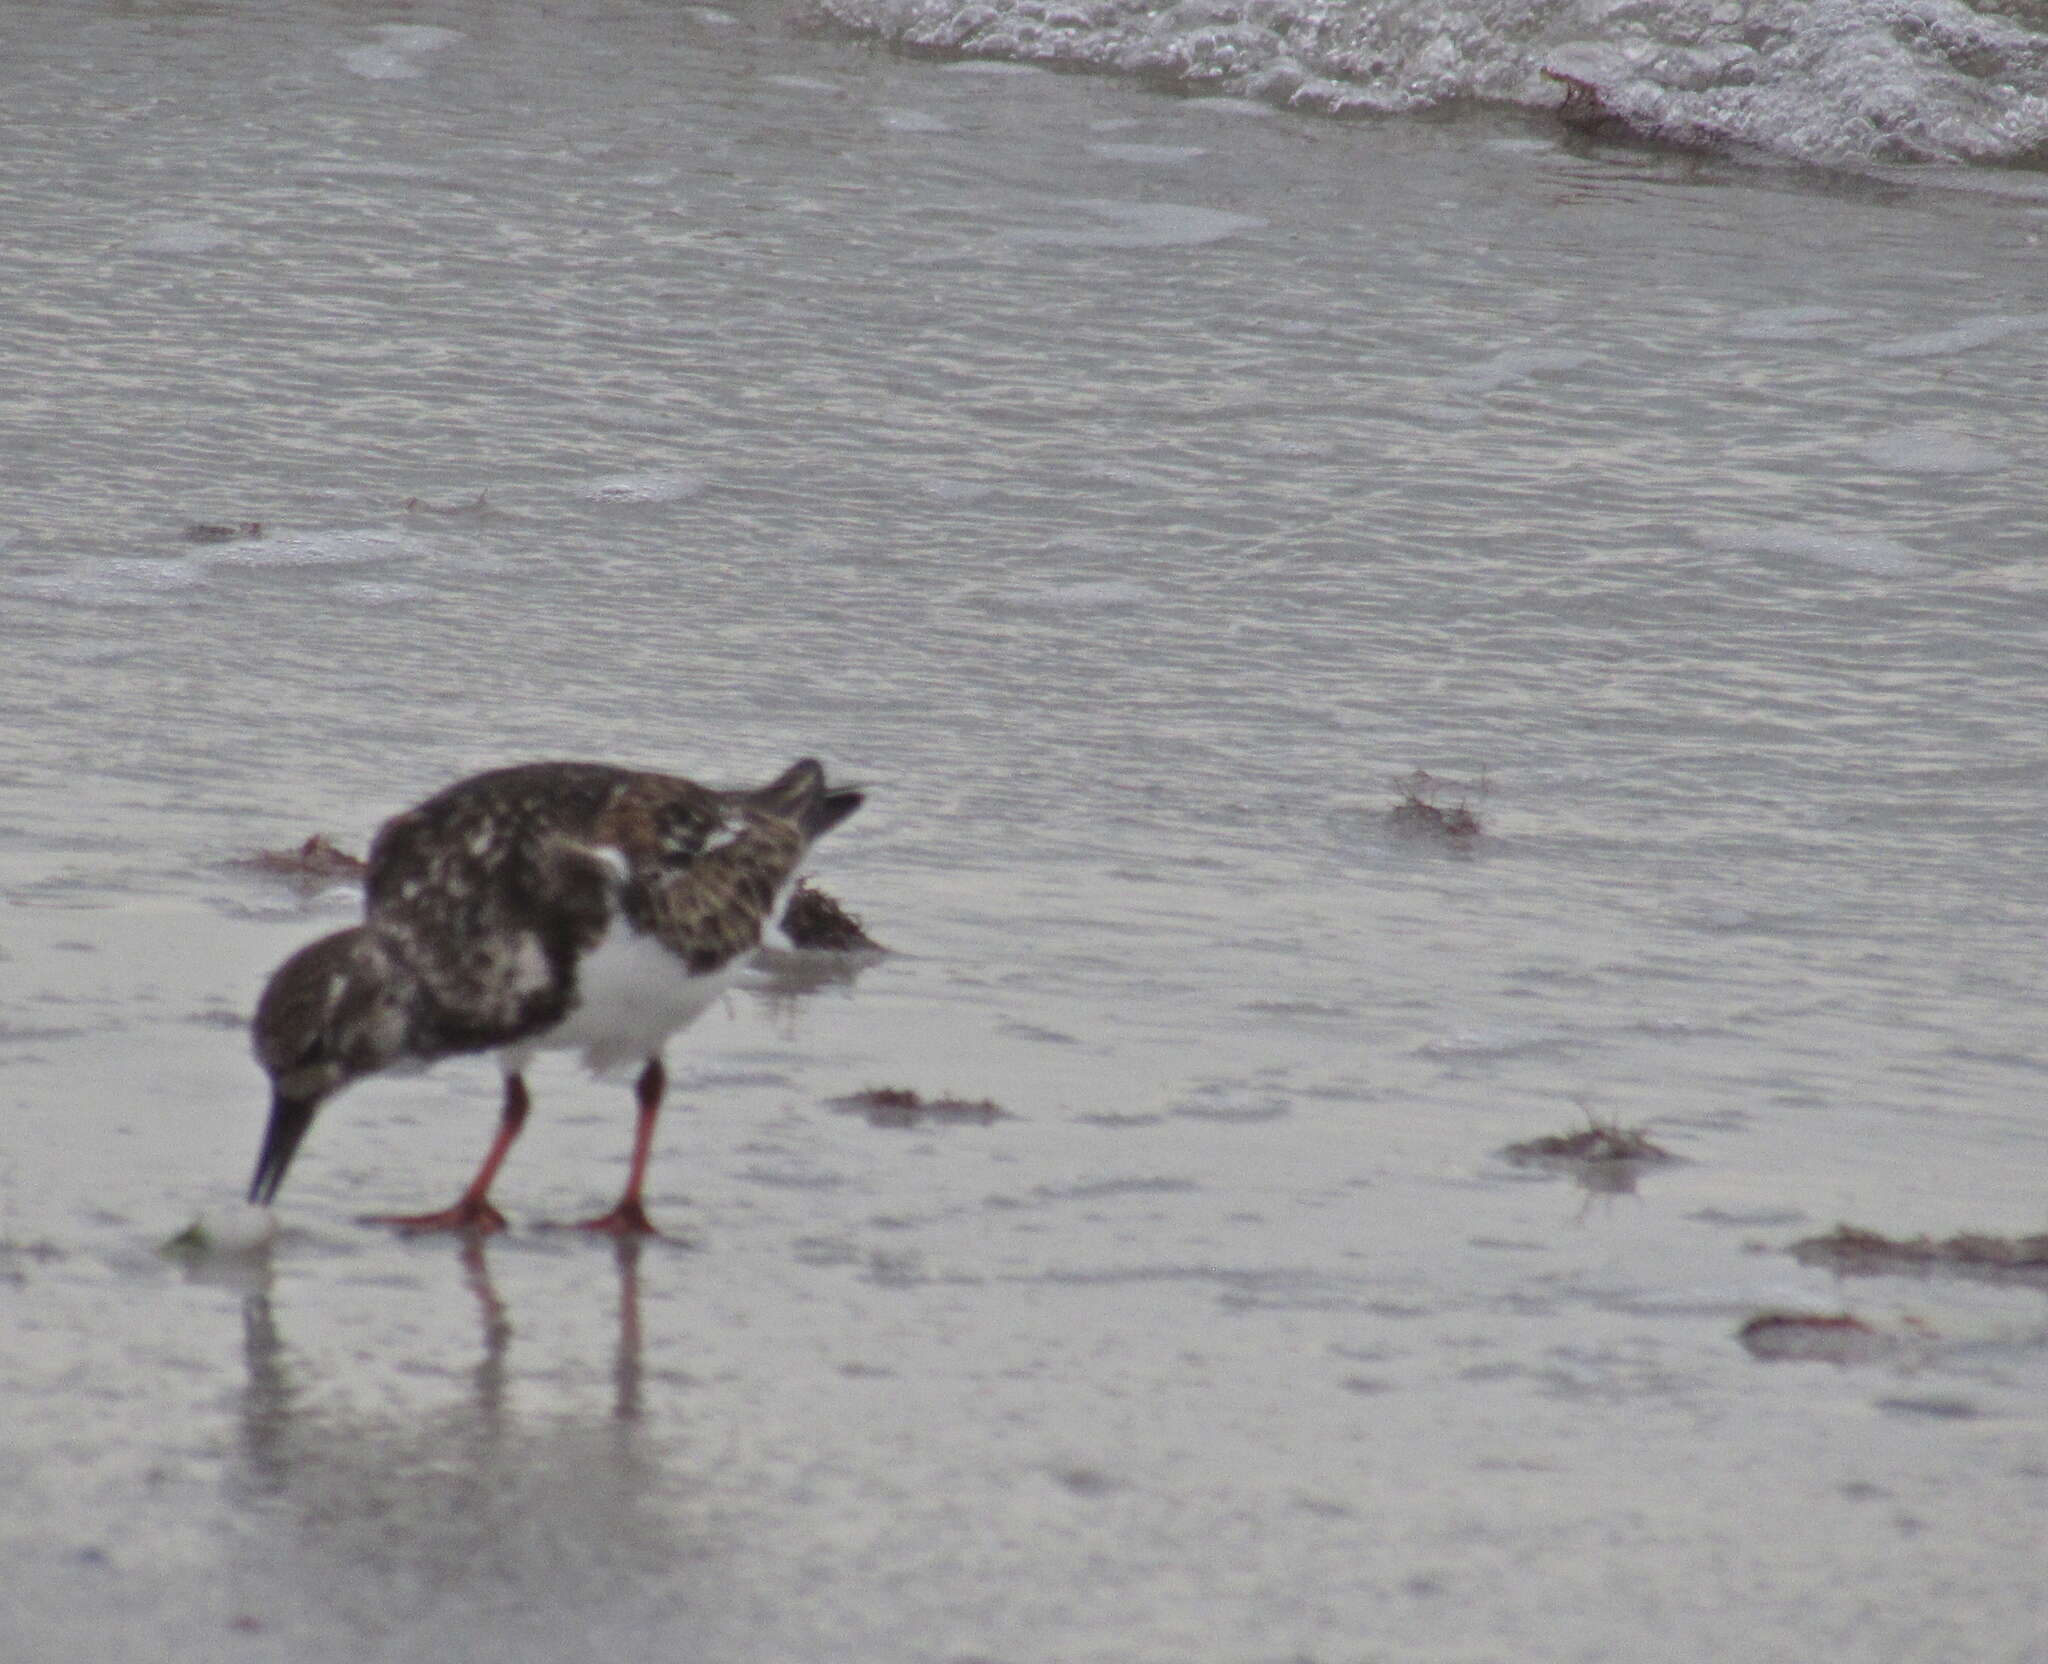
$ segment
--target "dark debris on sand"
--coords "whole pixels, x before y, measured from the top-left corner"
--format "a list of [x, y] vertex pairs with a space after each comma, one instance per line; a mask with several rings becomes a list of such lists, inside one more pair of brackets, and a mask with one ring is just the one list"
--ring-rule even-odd
[[403, 505], [406, 514], [418, 516], [483, 516], [491, 513], [487, 491], [480, 491], [476, 497], [451, 503], [439, 503], [415, 496], [406, 499]]
[[[1389, 828], [1402, 836], [1436, 840], [1462, 847], [1482, 832], [1480, 822], [1464, 796], [1448, 808], [1436, 801], [1443, 792], [1472, 790], [1457, 782], [1442, 780], [1419, 768], [1394, 782], [1402, 797], [1386, 815]], [[1486, 789], [1483, 782], [1476, 788], [1482, 795]]]
[[1602, 138], [1627, 138], [1640, 136], [1635, 126], [1610, 108], [1599, 86], [1589, 80], [1544, 66], [1538, 73], [1562, 89], [1562, 101], [1556, 111], [1559, 120], [1578, 131]]
[[1873, 1362], [1900, 1350], [1902, 1339], [1884, 1334], [1856, 1316], [1845, 1312], [1830, 1314], [1772, 1310], [1759, 1313], [1742, 1324], [1735, 1337], [1752, 1356], [1764, 1361], [1808, 1361], [1847, 1364]]
[[1672, 1153], [1653, 1142], [1644, 1130], [1595, 1121], [1573, 1134], [1550, 1135], [1508, 1146], [1500, 1153], [1508, 1160], [1519, 1164], [1561, 1163], [1586, 1164], [1621, 1162], [1644, 1163], [1676, 1160]]
[[1680, 1159], [1651, 1140], [1644, 1130], [1596, 1121], [1571, 1134], [1547, 1136], [1507, 1146], [1499, 1152], [1502, 1158], [1517, 1166], [1542, 1168], [1567, 1174], [1577, 1186], [1591, 1193], [1614, 1195], [1634, 1193], [1639, 1176], [1648, 1166]]
[[800, 949], [834, 952], [880, 952], [885, 950], [865, 933], [860, 919], [846, 911], [837, 900], [804, 879], [800, 879], [791, 895], [780, 921], [781, 930]]
[[300, 881], [323, 882], [361, 879], [366, 871], [366, 863], [333, 843], [323, 835], [315, 833], [294, 850], [262, 850], [234, 861], [234, 865]]
[[991, 1099], [971, 1100], [951, 1095], [927, 1098], [913, 1089], [898, 1087], [871, 1087], [832, 1101], [834, 1107], [848, 1113], [863, 1114], [872, 1126], [891, 1129], [911, 1128], [925, 1123], [986, 1125], [1010, 1115]]
[[1563, 98], [1555, 113], [1560, 122], [1575, 132], [1596, 140], [1628, 142], [1682, 150], [1721, 151], [1734, 146], [1730, 134], [1702, 123], [1686, 121], [1673, 122], [1644, 119], [1615, 106], [1604, 89], [1592, 80], [1544, 66], [1538, 73], [1562, 89]]
[[1918, 1274], [1946, 1271], [1969, 1276], [2048, 1281], [2048, 1233], [2014, 1238], [1966, 1232], [1938, 1241], [1925, 1235], [1907, 1239], [1891, 1238], [1877, 1232], [1841, 1224], [1832, 1233], [1795, 1242], [1787, 1251], [1804, 1264], [1822, 1265], [1843, 1275]]

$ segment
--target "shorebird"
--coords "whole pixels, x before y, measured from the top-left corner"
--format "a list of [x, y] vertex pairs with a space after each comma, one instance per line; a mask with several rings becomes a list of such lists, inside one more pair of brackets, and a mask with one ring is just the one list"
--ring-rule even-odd
[[505, 1075], [498, 1131], [468, 1189], [446, 1210], [370, 1219], [406, 1230], [499, 1231], [506, 1221], [489, 1200], [490, 1186], [530, 1112], [525, 1070], [539, 1049], [577, 1049], [599, 1073], [638, 1062], [636, 1127], [627, 1181], [617, 1206], [582, 1227], [622, 1236], [654, 1233], [641, 1197], [665, 1083], [664, 1044], [711, 1005], [748, 955], [810, 844], [861, 806], [861, 791], [828, 785], [821, 765], [806, 758], [762, 788], [722, 792], [673, 776], [586, 762], [541, 762], [499, 769], [460, 781], [383, 825], [369, 850], [364, 921], [300, 948], [271, 977], [254, 1016], [252, 1045], [273, 1086], [271, 1110], [248, 1199], [269, 1205], [321, 1104], [354, 1081], [386, 1069], [421, 1068], [450, 1055], [496, 1051]]

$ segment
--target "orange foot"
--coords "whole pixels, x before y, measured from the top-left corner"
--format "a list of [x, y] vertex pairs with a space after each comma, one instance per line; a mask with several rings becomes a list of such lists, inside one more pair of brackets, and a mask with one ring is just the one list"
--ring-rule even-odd
[[658, 1236], [662, 1234], [650, 1221], [640, 1201], [624, 1197], [610, 1212], [592, 1219], [578, 1222], [575, 1228], [619, 1237]]
[[486, 1200], [466, 1197], [444, 1210], [416, 1215], [364, 1216], [361, 1223], [393, 1227], [408, 1235], [439, 1231], [463, 1231], [481, 1235], [493, 1234], [508, 1228], [504, 1215]]

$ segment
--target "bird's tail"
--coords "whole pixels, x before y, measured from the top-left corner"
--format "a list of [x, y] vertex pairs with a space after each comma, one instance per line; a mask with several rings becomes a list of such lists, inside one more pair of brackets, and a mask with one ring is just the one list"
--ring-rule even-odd
[[822, 766], [816, 760], [807, 758], [797, 762], [769, 784], [746, 794], [752, 805], [794, 822], [808, 840], [815, 840], [850, 816], [864, 802], [864, 792], [858, 788], [829, 786]]

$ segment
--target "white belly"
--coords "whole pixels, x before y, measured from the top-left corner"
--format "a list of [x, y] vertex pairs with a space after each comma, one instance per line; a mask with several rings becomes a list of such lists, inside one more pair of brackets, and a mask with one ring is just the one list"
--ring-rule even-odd
[[507, 1069], [522, 1069], [536, 1049], [581, 1050], [588, 1065], [599, 1073], [639, 1064], [661, 1052], [667, 1040], [702, 1014], [723, 993], [746, 960], [743, 954], [709, 975], [691, 975], [681, 960], [651, 937], [640, 935], [618, 920], [596, 947], [584, 955], [578, 967], [578, 1001], [562, 1022], [545, 1033], [504, 1051]]

